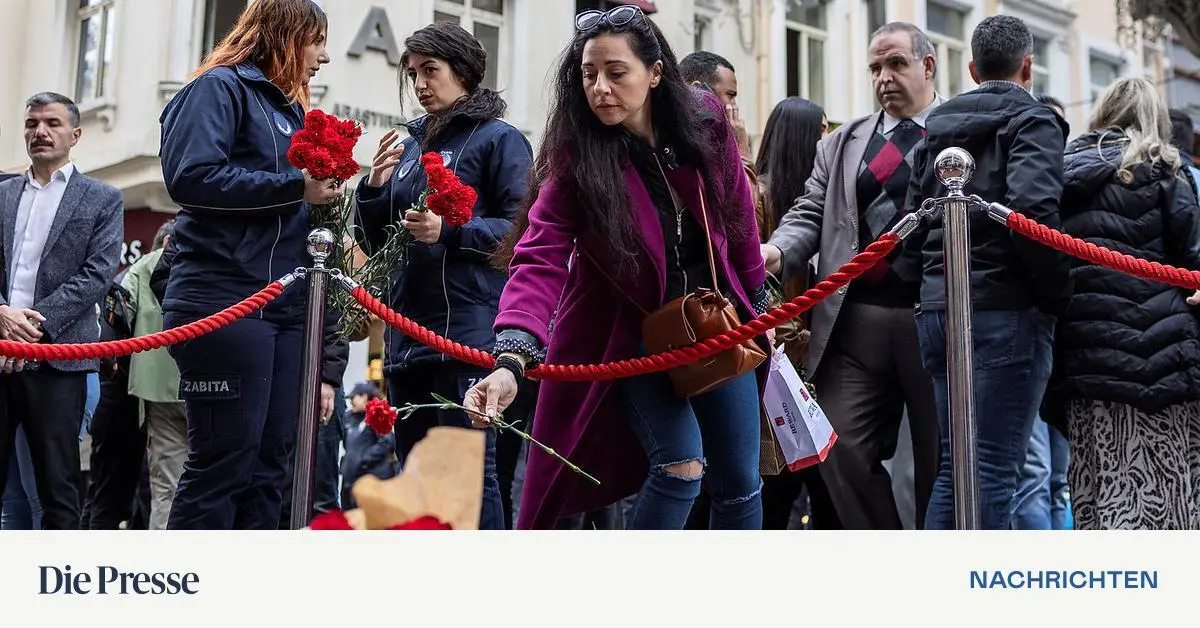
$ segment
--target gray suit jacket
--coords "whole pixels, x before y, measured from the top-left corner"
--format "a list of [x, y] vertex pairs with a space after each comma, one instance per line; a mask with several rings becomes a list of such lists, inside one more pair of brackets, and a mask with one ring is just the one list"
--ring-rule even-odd
[[[828, 277], [869, 243], [859, 243], [858, 211], [856, 195], [856, 183], [859, 166], [881, 113], [877, 112], [845, 124], [819, 143], [812, 173], [806, 184], [806, 191], [785, 214], [768, 242], [783, 251], [784, 278], [795, 272], [801, 271], [812, 257], [819, 253], [817, 275], [819, 280]], [[811, 377], [815, 374], [828, 342], [847, 289], [843, 288], [813, 308], [811, 323], [811, 339], [805, 366]]]
[[[123, 197], [118, 189], [84, 175], [77, 170], [70, 178], [47, 238], [36, 281], [33, 309], [45, 316], [43, 342], [65, 344], [97, 342], [100, 332], [97, 305], [106, 294], [117, 270], [123, 237]], [[8, 272], [14, 248], [16, 216], [26, 180], [24, 176], [0, 182], [0, 304], [6, 304], [10, 290]], [[55, 362], [52, 366], [58, 370], [75, 372], [99, 370], [99, 360]]]

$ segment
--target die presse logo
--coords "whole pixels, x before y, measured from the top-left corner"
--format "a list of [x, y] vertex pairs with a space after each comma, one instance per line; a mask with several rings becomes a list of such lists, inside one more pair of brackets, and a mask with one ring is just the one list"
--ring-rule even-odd
[[200, 578], [198, 574], [192, 572], [182, 573], [123, 571], [115, 567], [102, 565], [89, 570], [77, 570], [68, 565], [60, 566], [39, 566], [39, 595], [194, 595], [199, 593]]

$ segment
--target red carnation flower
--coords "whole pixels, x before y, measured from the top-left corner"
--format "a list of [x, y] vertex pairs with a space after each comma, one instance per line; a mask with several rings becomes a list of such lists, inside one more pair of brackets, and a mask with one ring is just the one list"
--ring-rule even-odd
[[450, 225], [456, 227], [466, 224], [471, 218], [474, 205], [477, 199], [477, 194], [473, 188], [462, 183], [451, 169], [446, 167], [443, 158], [439, 153], [429, 152], [421, 156], [422, 165], [426, 173], [428, 191], [424, 203], [426, 209], [441, 217]]
[[453, 175], [445, 166], [444, 159], [439, 153], [433, 152], [426, 152], [421, 157], [421, 162], [430, 185], [432, 186], [436, 183], [441, 183], [446, 180], [447, 175]]
[[397, 418], [397, 412], [384, 399], [373, 399], [367, 403], [365, 421], [368, 426], [379, 436], [384, 436], [393, 432], [395, 422]]
[[349, 523], [343, 511], [338, 510], [334, 510], [317, 515], [313, 520], [310, 526], [311, 530], [353, 530], [354, 528]]
[[341, 120], [318, 109], [314, 109], [306, 114], [304, 127], [294, 134], [287, 153], [289, 162], [298, 169], [307, 170], [312, 177], [318, 179], [348, 179], [360, 171], [360, 167], [352, 152], [362, 134], [362, 127], [352, 120]]
[[426, 201], [430, 211], [440, 216], [451, 226], [458, 227], [467, 223], [471, 218], [473, 208], [477, 199], [477, 194], [474, 189], [455, 180], [449, 185], [430, 194]]

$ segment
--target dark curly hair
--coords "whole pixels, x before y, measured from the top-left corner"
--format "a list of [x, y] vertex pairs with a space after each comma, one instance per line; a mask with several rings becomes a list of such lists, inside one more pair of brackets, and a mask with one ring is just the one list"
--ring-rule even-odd
[[[606, 255], [621, 273], [636, 269], [641, 240], [622, 168], [628, 164], [627, 133], [622, 126], [607, 127], [593, 112], [587, 98], [581, 65], [586, 42], [605, 33], [625, 36], [634, 54], [648, 67], [662, 61], [662, 79], [650, 93], [651, 119], [659, 145], [673, 147], [679, 162], [698, 168], [708, 183], [715, 218], [727, 226], [726, 231], [732, 238], [743, 234], [728, 225], [742, 224], [730, 215], [745, 208], [725, 205], [725, 193], [733, 183], [732, 174], [716, 171], [729, 129], [723, 114], [705, 105], [702, 93], [683, 80], [675, 56], [662, 32], [650, 19], [640, 16], [616, 28], [607, 22], [594, 29], [577, 33], [560, 57], [553, 83], [553, 98], [541, 146], [531, 172], [529, 192], [516, 221], [515, 228], [497, 250], [494, 262], [498, 268], [507, 269], [516, 245], [528, 227], [528, 212], [543, 185], [554, 177], [566, 192], [566, 201], [577, 207], [582, 217], [583, 229], [607, 245]], [[716, 180], [718, 173], [728, 180]]]
[[430, 25], [416, 31], [404, 41], [405, 48], [400, 61], [400, 99], [402, 107], [409, 80], [406, 69], [410, 55], [415, 53], [445, 61], [455, 75], [462, 80], [468, 93], [450, 109], [431, 118], [423, 138], [424, 148], [436, 146], [442, 133], [455, 113], [463, 113], [474, 119], [484, 120], [503, 117], [506, 110], [506, 103], [497, 92], [480, 86], [486, 74], [487, 64], [487, 52], [477, 39], [456, 23], [447, 21]]

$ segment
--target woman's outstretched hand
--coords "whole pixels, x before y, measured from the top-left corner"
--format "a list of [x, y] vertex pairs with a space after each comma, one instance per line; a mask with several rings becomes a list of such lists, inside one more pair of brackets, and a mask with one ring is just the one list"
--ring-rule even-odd
[[518, 391], [518, 385], [515, 375], [505, 367], [494, 371], [467, 391], [463, 405], [468, 410], [474, 427], [486, 427], [491, 419], [495, 418], [506, 409], [514, 400]]
[[367, 184], [369, 187], [376, 188], [382, 187], [389, 179], [394, 168], [399, 162], [404, 150], [403, 145], [391, 149], [392, 144], [399, 135], [395, 129], [388, 131], [380, 141], [374, 157]]

